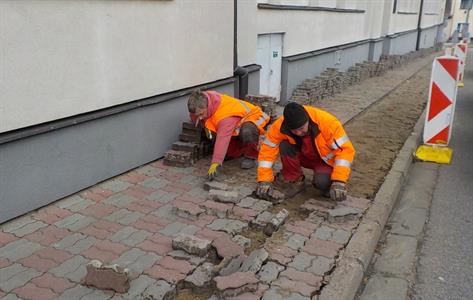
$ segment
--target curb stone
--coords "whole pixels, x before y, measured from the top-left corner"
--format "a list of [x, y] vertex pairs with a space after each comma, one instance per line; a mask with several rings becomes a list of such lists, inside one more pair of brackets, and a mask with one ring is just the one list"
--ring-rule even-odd
[[378, 191], [372, 204], [369, 208], [359, 225], [358, 228], [349, 242], [328, 284], [322, 290], [319, 300], [352, 300], [354, 298], [375, 250], [383, 229], [391, 213], [400, 193], [401, 187], [407, 176], [413, 161], [413, 154], [421, 140], [426, 111], [424, 110], [415, 125], [413, 131], [404, 143], [383, 183]]

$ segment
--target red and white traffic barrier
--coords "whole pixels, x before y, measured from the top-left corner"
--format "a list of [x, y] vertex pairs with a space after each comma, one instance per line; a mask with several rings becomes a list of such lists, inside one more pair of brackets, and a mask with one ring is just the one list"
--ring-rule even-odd
[[465, 66], [467, 54], [467, 44], [461, 42], [456, 44], [455, 45], [453, 53], [453, 54], [460, 59], [460, 63], [458, 75], [458, 83], [460, 87], [464, 86], [463, 79]]
[[442, 56], [434, 59], [431, 78], [426, 117], [424, 127], [423, 140], [424, 144], [431, 145], [448, 145], [451, 133], [455, 105], [457, 92], [457, 82], [460, 63], [460, 58], [453, 56]]

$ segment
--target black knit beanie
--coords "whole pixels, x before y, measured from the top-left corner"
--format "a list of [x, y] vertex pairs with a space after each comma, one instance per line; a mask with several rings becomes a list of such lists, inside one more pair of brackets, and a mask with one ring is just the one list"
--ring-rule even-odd
[[303, 126], [309, 119], [308, 115], [306, 111], [303, 106], [295, 102], [289, 102], [285, 107], [283, 112], [284, 120], [282, 125], [283, 127], [291, 130], [292, 129], [297, 129]]

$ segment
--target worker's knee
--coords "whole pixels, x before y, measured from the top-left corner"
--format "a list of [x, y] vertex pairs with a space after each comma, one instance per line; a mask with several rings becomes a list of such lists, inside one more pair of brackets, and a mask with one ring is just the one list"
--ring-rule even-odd
[[328, 191], [330, 188], [332, 182], [331, 178], [331, 174], [325, 173], [314, 173], [312, 184], [314, 185], [314, 187], [322, 191]]
[[296, 145], [294, 145], [285, 140], [283, 140], [279, 145], [280, 155], [283, 156], [288, 156], [292, 157], [296, 155], [298, 151]]
[[240, 130], [239, 137], [242, 142], [247, 143], [254, 143], [258, 142], [259, 136], [259, 131], [255, 124], [251, 122], [244, 122], [240, 128]]

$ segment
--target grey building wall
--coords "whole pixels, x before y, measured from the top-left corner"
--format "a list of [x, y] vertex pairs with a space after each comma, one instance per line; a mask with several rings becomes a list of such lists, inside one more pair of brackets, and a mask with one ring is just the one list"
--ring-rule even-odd
[[407, 53], [411, 51], [416, 51], [417, 33], [417, 29], [413, 30], [388, 36], [385, 38], [383, 46], [383, 54], [399, 55]]
[[381, 38], [370, 42], [369, 55], [369, 60], [372, 61], [376, 62], [379, 61], [381, 54], [382, 56], [383, 50], [383, 44], [384, 38]]
[[432, 27], [426, 28], [421, 30], [420, 43], [419, 47], [422, 48], [428, 48], [432, 47], [436, 44], [438, 36], [439, 28], [437, 25]]
[[[186, 103], [187, 98], [192, 89], [175, 92], [173, 95], [165, 95], [166, 101], [159, 102], [163, 95], [138, 101], [134, 108], [120, 111], [120, 107], [111, 108], [104, 112], [94, 112], [89, 115], [99, 114], [106, 115], [86, 121], [87, 115], [83, 116], [79, 124], [63, 126], [64, 121], [4, 134], [0, 135], [0, 223], [48, 204], [102, 181], [159, 158], [164, 154], [177, 139], [181, 129], [181, 122], [188, 118]], [[232, 96], [236, 83], [235, 77], [201, 87], [214, 89]], [[250, 72], [250, 91], [257, 93], [259, 83], [254, 72]], [[54, 127], [60, 129], [50, 130]]]
[[281, 87], [281, 99], [280, 103], [283, 104], [287, 102], [296, 86], [304, 80], [308, 78], [314, 77], [319, 74], [327, 68], [337, 68], [343, 71], [358, 62], [361, 62], [369, 59], [369, 50], [370, 46], [368, 41], [356, 43], [325, 49], [315, 51], [289, 57], [282, 57]]

